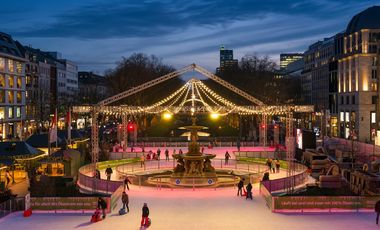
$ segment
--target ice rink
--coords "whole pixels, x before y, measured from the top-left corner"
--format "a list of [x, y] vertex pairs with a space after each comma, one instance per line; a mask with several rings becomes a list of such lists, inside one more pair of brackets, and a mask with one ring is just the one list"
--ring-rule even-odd
[[90, 223], [90, 214], [34, 214], [28, 218], [24, 218], [21, 213], [14, 213], [0, 220], [1, 229], [45, 230], [90, 229], [105, 229], [110, 230], [129, 229], [140, 229], [141, 211], [143, 203], [147, 202], [151, 212], [152, 225], [149, 229], [181, 230], [200, 229], [248, 229], [267, 230], [271, 229], [280, 230], [284, 229], [295, 230], [327, 229], [361, 230], [380, 229], [380, 227], [375, 225], [375, 213], [313, 214], [279, 214], [271, 213], [267, 207], [264, 200], [259, 196], [257, 187], [254, 189], [254, 200], [245, 200], [245, 198], [236, 196], [236, 190], [231, 188], [224, 189], [188, 190], [172, 190], [168, 189], [158, 190], [154, 188], [141, 188], [131, 185], [130, 198], [130, 213], [120, 217], [116, 212], [109, 214], [105, 220], [97, 223]]

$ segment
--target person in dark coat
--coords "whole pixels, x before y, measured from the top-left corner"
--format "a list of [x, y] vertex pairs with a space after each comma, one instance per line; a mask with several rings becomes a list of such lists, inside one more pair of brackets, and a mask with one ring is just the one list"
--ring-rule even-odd
[[142, 214], [141, 227], [142, 227], [148, 224], [149, 218], [148, 219], [149, 215], [149, 209], [146, 202], [145, 204], [144, 202], [144, 205], [142, 209]]
[[228, 161], [231, 156], [230, 155], [228, 151], [226, 151], [225, 156], [225, 165], [228, 165]]
[[129, 198], [128, 194], [124, 191], [122, 194], [122, 197], [121, 197], [123, 205], [123, 209], [127, 208], [127, 212], [129, 212], [129, 204], [128, 206], [129, 202]]
[[99, 197], [98, 198], [98, 203], [97, 207], [98, 209], [102, 209], [103, 220], [104, 219], [106, 218], [106, 213], [107, 203], [103, 198]]
[[108, 165], [108, 166], [105, 171], [105, 172], [107, 176], [107, 180], [110, 180], [111, 176], [113, 172], [112, 168]]
[[247, 187], [246, 185], [247, 194], [246, 199], [250, 198], [252, 200], [253, 199], [252, 196], [252, 184], [250, 183], [248, 183]]
[[239, 196], [239, 192], [241, 197], [242, 195], [242, 189], [244, 186], [244, 181], [245, 179], [244, 178], [240, 180], [237, 186], [238, 188], [237, 196]]
[[169, 150], [167, 149], [166, 148], [165, 153], [166, 161], [169, 161]]
[[377, 214], [376, 220], [376, 224], [378, 224], [380, 213], [380, 200], [376, 202], [375, 207], [375, 211]]
[[128, 184], [132, 184], [128, 177], [125, 177], [124, 182], [124, 191], [126, 187], [129, 192], [129, 188]]

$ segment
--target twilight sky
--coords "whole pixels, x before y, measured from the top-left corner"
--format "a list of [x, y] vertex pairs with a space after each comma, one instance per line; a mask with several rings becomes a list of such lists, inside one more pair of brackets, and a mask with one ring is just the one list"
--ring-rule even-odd
[[80, 70], [93, 70], [101, 73], [106, 69], [114, 67], [116, 62], [134, 52], [142, 52], [162, 57], [164, 62], [179, 68], [194, 62], [212, 71], [217, 67], [219, 62], [218, 51], [220, 43], [234, 50], [234, 56], [239, 59], [245, 54], [256, 53], [260, 55], [268, 55], [277, 60], [280, 52], [303, 52], [311, 43], [344, 30], [353, 15], [373, 5], [380, 5], [380, 0], [123, 0], [67, 0], [63, 1], [41, 0], [17, 0], [8, 2], [0, 8], [0, 31], [8, 33], [24, 44], [45, 50], [62, 52], [63, 57], [77, 62]]

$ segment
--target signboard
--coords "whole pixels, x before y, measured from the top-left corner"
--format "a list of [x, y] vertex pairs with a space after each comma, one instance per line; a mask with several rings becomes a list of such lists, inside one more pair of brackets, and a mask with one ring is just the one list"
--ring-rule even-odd
[[357, 197], [353, 196], [328, 196], [330, 197], [322, 196], [312, 196], [308, 197], [302, 196], [295, 196], [291, 197], [274, 197], [274, 210], [291, 210], [314, 209], [346, 209], [350, 210], [355, 209], [374, 209], [375, 204], [379, 197], [375, 196], [369, 197], [361, 196]]
[[97, 197], [32, 197], [30, 200], [30, 204], [33, 210], [87, 210], [94, 210], [97, 206]]

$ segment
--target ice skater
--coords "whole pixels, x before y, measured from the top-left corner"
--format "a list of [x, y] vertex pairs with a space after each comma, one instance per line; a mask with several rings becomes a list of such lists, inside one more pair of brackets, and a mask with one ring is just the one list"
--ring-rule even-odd
[[144, 203], [142, 210], [142, 214], [141, 227], [148, 226], [149, 224], [149, 209], [147, 205], [147, 203]]
[[108, 182], [111, 178], [111, 176], [113, 172], [112, 168], [111, 168], [109, 164], [108, 166], [105, 171], [105, 172], [107, 176], [107, 177]]
[[376, 224], [378, 225], [380, 213], [380, 200], [376, 202], [375, 207], [375, 211], [377, 214], [376, 220]]
[[169, 161], [169, 151], [167, 148], [165, 151], [165, 157], [166, 161]]
[[123, 180], [124, 184], [124, 191], [127, 187], [128, 192], [129, 190], [129, 185], [127, 184], [132, 184], [128, 177], [125, 177], [124, 182]]
[[252, 196], [252, 183], [251, 185], [250, 181], [246, 187], [247, 193], [246, 199], [250, 198], [252, 200], [253, 199]]
[[228, 165], [229, 158], [231, 157], [228, 151], [226, 151], [225, 156], [225, 165]]
[[104, 216], [102, 216], [104, 220], [106, 217], [106, 213], [107, 203], [103, 198], [99, 197], [98, 198], [98, 202], [97, 207], [98, 209], [102, 209], [102, 215]]
[[242, 195], [242, 190], [244, 186], [244, 183], [245, 179], [244, 178], [240, 180], [237, 186], [238, 188], [237, 196], [239, 196], [239, 192], [241, 197]]
[[122, 197], [123, 209], [127, 208], [127, 212], [129, 212], [129, 198], [128, 194], [124, 191], [122, 194]]

